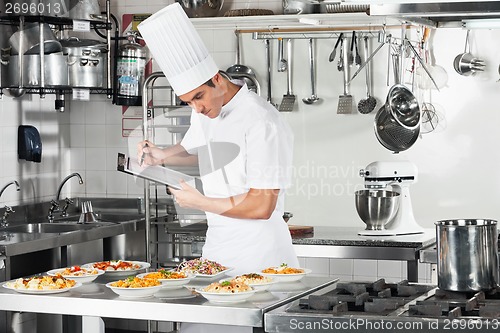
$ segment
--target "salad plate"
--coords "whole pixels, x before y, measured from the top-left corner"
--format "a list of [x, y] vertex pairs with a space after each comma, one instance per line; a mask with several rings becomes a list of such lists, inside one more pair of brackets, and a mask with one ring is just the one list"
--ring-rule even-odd
[[235, 268], [229, 267], [226, 268], [226, 269], [217, 273], [211, 275], [209, 274], [197, 273], [193, 273], [194, 277], [203, 278], [215, 278], [224, 276], [226, 273], [231, 271]]

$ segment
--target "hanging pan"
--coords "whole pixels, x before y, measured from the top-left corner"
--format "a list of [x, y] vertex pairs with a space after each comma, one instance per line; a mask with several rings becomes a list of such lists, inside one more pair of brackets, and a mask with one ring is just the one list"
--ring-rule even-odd
[[396, 153], [406, 150], [412, 146], [418, 138], [420, 131], [420, 110], [418, 102], [412, 92], [402, 84], [400, 84], [400, 69], [399, 64], [401, 55], [397, 53], [393, 55], [393, 65], [396, 84], [393, 85], [389, 91], [385, 105], [380, 108], [375, 118], [375, 133], [378, 140], [385, 148]]

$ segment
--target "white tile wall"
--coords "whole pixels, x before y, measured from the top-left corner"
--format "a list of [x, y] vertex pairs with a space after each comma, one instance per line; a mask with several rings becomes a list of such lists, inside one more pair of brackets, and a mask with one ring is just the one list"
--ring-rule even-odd
[[[402, 261], [378, 260], [340, 259], [301, 257], [298, 262], [304, 267], [311, 269], [313, 274], [321, 276], [330, 276], [345, 281], [373, 281], [381, 278], [385, 278], [387, 282], [398, 282], [407, 278], [407, 273], [406, 262]], [[418, 283], [430, 283], [436, 280], [432, 280], [432, 273], [430, 264], [419, 263]]]

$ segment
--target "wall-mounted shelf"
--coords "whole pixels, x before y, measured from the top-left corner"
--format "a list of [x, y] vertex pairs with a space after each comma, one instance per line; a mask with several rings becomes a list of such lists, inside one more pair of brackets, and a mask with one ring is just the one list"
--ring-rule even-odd
[[[386, 25], [401, 25], [401, 20], [395, 18], [378, 16], [374, 17], [370, 16], [365, 13], [332, 13], [330, 14], [310, 14], [288, 15], [272, 15], [254, 16], [232, 17], [198, 18], [190, 19], [197, 29], [208, 29], [212, 30], [223, 29], [231, 29], [231, 28], [243, 30], [264, 29], [270, 30], [283, 29], [319, 29], [334, 28], [341, 29], [344, 27], [359, 27], [365, 29], [370, 29], [370, 27], [378, 27]], [[378, 28], [373, 29], [378, 31]]]

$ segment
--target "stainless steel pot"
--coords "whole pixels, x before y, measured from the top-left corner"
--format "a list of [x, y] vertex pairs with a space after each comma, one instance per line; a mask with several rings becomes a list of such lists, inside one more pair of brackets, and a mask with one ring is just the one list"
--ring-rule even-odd
[[69, 85], [73, 87], [88, 88], [104, 88], [106, 81], [107, 53], [108, 52], [107, 45], [96, 40], [85, 39], [81, 40], [72, 36], [71, 38], [61, 41], [64, 53], [68, 55]]
[[[14, 55], [2, 60], [2, 68], [1, 72], [2, 82], [2, 86], [15, 88], [22, 87], [41, 87], [40, 55], [24, 55], [22, 73], [22, 81], [21, 79], [19, 61], [20, 56]], [[45, 67], [44, 65], [45, 87], [57, 88], [58, 87], [68, 87], [68, 72], [67, 57], [60, 53], [52, 53], [44, 56]]]
[[16, 55], [22, 52], [22, 54], [39, 54], [40, 50], [40, 26], [43, 32], [44, 48], [45, 54], [60, 52], [62, 49], [61, 45], [54, 34], [49, 25], [44, 23], [40, 24], [31, 22], [25, 24], [24, 29], [16, 31], [9, 39], [9, 43], [11, 48], [11, 54]]
[[465, 292], [470, 291], [489, 290], [495, 288], [499, 281], [498, 258], [498, 240], [497, 221], [480, 219], [460, 219], [456, 220], [444, 220], [436, 222], [437, 250], [437, 261], [438, 287], [444, 290]]

